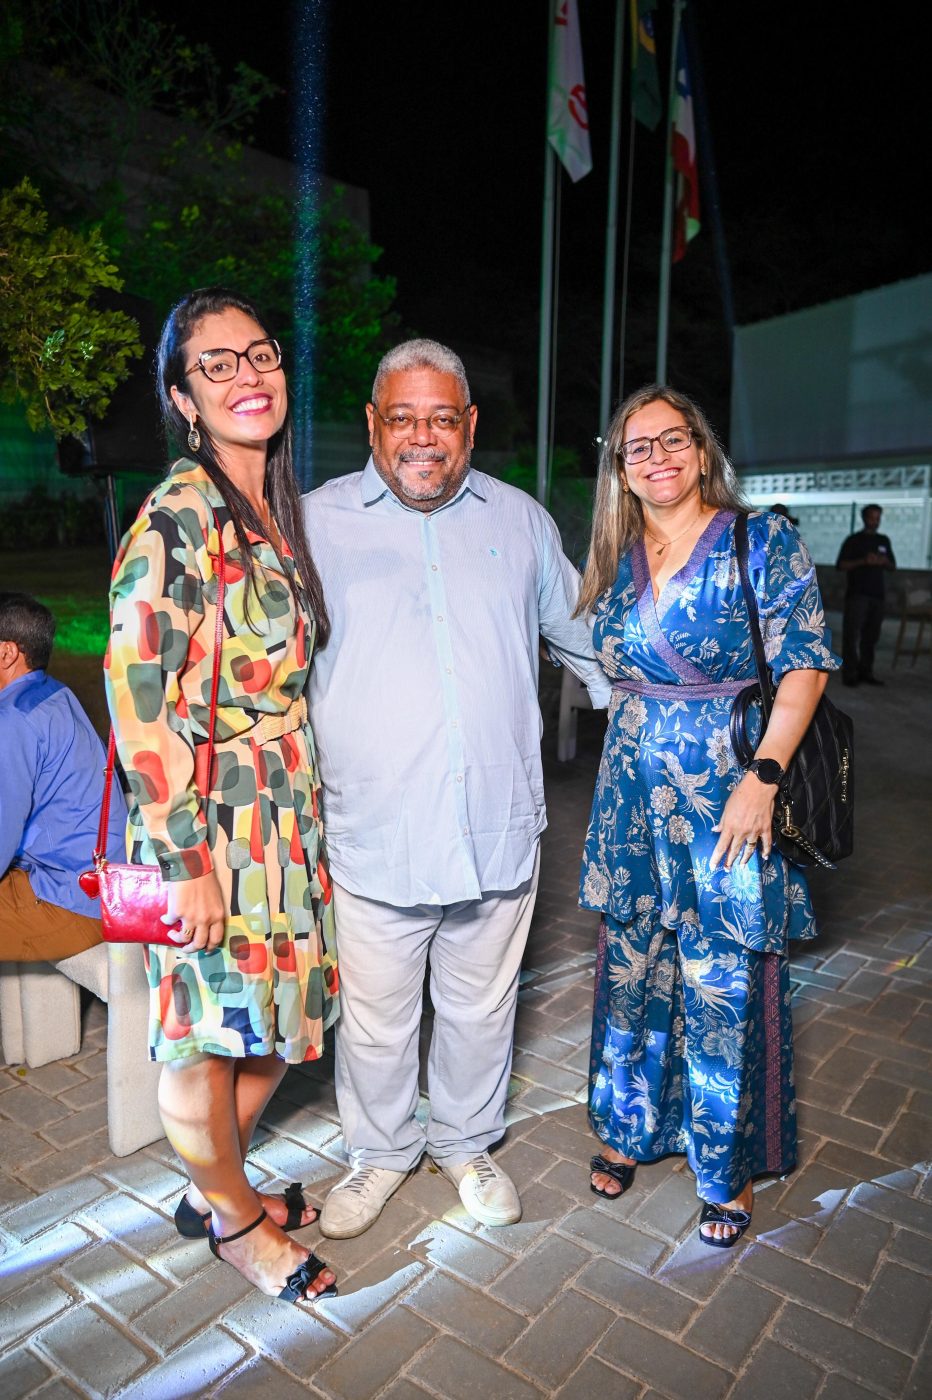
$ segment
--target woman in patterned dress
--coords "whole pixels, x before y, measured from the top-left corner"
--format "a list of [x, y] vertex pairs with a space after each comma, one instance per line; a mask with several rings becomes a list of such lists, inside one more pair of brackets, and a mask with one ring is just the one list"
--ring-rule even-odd
[[[283, 1196], [259, 1195], [248, 1182], [243, 1163], [256, 1123], [288, 1066], [318, 1058], [338, 1004], [331, 890], [323, 844], [314, 747], [303, 694], [314, 645], [325, 643], [329, 627], [321, 586], [305, 540], [292, 464], [287, 392], [280, 351], [251, 303], [220, 288], [193, 291], [171, 311], [158, 350], [159, 391], [168, 441], [187, 441], [187, 452], [149, 497], [118, 551], [111, 587], [111, 638], [107, 663], [108, 697], [119, 754], [131, 791], [128, 838], [132, 861], [158, 864], [169, 889], [167, 922], [179, 924], [181, 947], [148, 946], [151, 1055], [164, 1064], [158, 1095], [165, 1132], [192, 1180], [174, 1218], [182, 1234], [207, 1234], [212, 1248], [262, 1291], [294, 1301], [332, 1286], [333, 1274], [285, 1234], [316, 1219], [295, 1185]], [[227, 564], [213, 771], [205, 772], [217, 602], [218, 530]]]
[[758, 599], [767, 659], [779, 686], [770, 724], [757, 743], [754, 768], [743, 773], [730, 747], [729, 716], [735, 694], [757, 678], [734, 546], [734, 518], [744, 508], [732, 468], [700, 409], [684, 395], [653, 384], [628, 397], [611, 422], [600, 464], [590, 552], [579, 607], [594, 610], [594, 646], [615, 687], [583, 860], [580, 903], [601, 913], [591, 1060], [590, 1121], [603, 1146], [591, 1164], [592, 1191], [614, 1198], [630, 1185], [637, 1163], [685, 1152], [703, 1202], [699, 1231], [704, 1244], [732, 1247], [750, 1223], [754, 1176], [791, 1170], [797, 1155], [787, 940], [815, 936], [813, 911], [804, 878], [772, 845], [772, 818], [777, 782], [806, 730], [836, 660], [831, 654], [814, 567], [793, 525], [771, 512], [749, 514], [749, 575]]

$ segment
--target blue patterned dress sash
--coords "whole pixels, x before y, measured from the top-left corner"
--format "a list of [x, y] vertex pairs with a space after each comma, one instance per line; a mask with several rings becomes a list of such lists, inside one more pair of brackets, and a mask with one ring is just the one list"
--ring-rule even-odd
[[665, 684], [652, 682], [639, 678], [620, 678], [612, 682], [612, 690], [637, 694], [660, 700], [683, 701], [712, 699], [722, 696], [735, 696], [758, 680], [755, 675], [743, 679], [712, 681], [707, 679], [701, 682]]

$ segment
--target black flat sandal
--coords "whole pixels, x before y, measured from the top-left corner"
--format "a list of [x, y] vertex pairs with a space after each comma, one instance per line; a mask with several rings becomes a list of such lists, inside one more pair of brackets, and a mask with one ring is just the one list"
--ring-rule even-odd
[[[210, 1211], [202, 1214], [192, 1207], [185, 1193], [179, 1202], [174, 1214], [174, 1223], [179, 1234], [186, 1238], [198, 1239], [207, 1237], [211, 1215]], [[293, 1232], [315, 1222], [302, 1222], [303, 1214], [309, 1207], [304, 1195], [301, 1183], [292, 1182], [281, 1195], [287, 1207], [286, 1221], [279, 1227], [287, 1232]]]
[[590, 1189], [593, 1193], [611, 1200], [618, 1199], [632, 1185], [637, 1164], [627, 1164], [611, 1162], [600, 1155], [594, 1155], [590, 1161], [590, 1172], [598, 1172], [609, 1176], [620, 1185], [621, 1190], [617, 1192], [611, 1192], [597, 1186], [590, 1180]]
[[[710, 1247], [731, 1248], [739, 1241], [747, 1229], [752, 1219], [752, 1213], [738, 1208], [727, 1208], [704, 1201], [699, 1223], [699, 1237], [702, 1243]], [[736, 1232], [727, 1237], [717, 1237], [704, 1234], [701, 1228], [705, 1224], [727, 1224]]]
[[[296, 1303], [308, 1299], [308, 1291], [321, 1272], [328, 1267], [315, 1253], [309, 1252], [304, 1262], [288, 1275], [283, 1289], [275, 1296], [280, 1300]], [[207, 1236], [209, 1247], [214, 1256], [224, 1262], [219, 1250], [220, 1245], [238, 1240], [253, 1231], [268, 1217], [264, 1208], [258, 1217], [250, 1224], [237, 1232], [221, 1237], [215, 1235], [211, 1226], [208, 1227]], [[332, 1284], [323, 1290], [310, 1296], [312, 1301], [328, 1296], [335, 1296], [337, 1292], [336, 1285]]]

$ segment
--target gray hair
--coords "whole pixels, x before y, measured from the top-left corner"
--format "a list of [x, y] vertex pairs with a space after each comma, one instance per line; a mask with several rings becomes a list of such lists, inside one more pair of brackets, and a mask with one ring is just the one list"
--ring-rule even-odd
[[469, 385], [462, 360], [452, 349], [432, 339], [420, 338], [401, 343], [385, 354], [379, 364], [372, 387], [372, 402], [378, 406], [380, 392], [387, 377], [392, 373], [423, 369], [427, 369], [454, 376], [458, 382], [467, 404], [471, 402]]

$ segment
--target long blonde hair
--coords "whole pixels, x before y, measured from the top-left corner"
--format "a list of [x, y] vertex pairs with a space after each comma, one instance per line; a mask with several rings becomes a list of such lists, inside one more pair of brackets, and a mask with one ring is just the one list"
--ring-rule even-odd
[[651, 383], [630, 394], [615, 412], [603, 443], [598, 470], [590, 544], [575, 615], [589, 611], [599, 596], [615, 582], [620, 560], [644, 534], [644, 519], [641, 504], [633, 492], [625, 492], [622, 485], [621, 454], [627, 420], [635, 413], [656, 401], [663, 401], [683, 416], [699, 451], [705, 474], [700, 480], [703, 503], [719, 509], [728, 508], [738, 511], [747, 510], [735, 472], [707, 418], [697, 404], [687, 396], [666, 386]]

